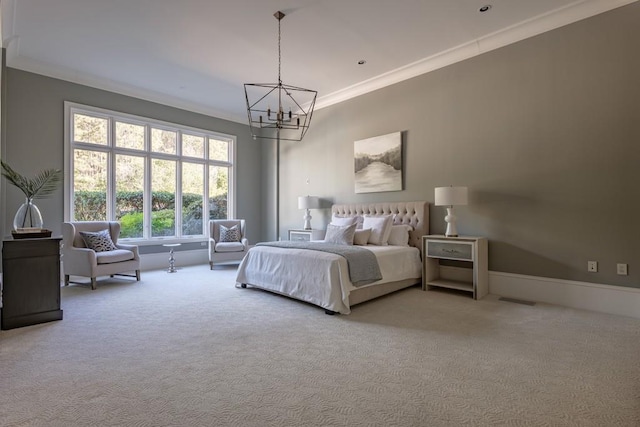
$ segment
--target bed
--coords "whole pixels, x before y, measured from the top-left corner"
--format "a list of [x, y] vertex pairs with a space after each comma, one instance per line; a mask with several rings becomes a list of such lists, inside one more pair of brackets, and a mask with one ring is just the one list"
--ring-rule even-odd
[[283, 295], [322, 307], [327, 314], [349, 314], [352, 306], [420, 283], [422, 274], [421, 249], [422, 236], [428, 234], [429, 218], [429, 204], [425, 201], [414, 202], [383, 202], [367, 204], [337, 204], [332, 206], [332, 217], [355, 217], [393, 215], [393, 225], [410, 225], [408, 246], [380, 246], [368, 245], [363, 247], [373, 252], [378, 262], [382, 279], [356, 288], [350, 279], [347, 260], [339, 255], [306, 249], [265, 246], [255, 246], [250, 249], [238, 268], [236, 282], [243, 287], [250, 286]]

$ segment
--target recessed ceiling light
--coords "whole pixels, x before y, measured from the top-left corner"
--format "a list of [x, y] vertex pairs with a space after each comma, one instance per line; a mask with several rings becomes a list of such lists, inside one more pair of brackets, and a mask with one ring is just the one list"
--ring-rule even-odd
[[362, 65], [366, 64], [366, 60], [360, 60], [356, 63], [358, 63], [358, 65]]
[[479, 12], [483, 13], [489, 11], [492, 7], [492, 5], [486, 5], [482, 6], [479, 10]]

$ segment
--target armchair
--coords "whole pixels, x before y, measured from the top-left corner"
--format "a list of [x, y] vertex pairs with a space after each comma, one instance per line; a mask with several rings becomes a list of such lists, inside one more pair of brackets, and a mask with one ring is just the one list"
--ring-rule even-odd
[[[88, 221], [84, 222], [65, 222], [62, 227], [63, 237], [62, 257], [64, 274], [64, 283], [66, 287], [70, 282], [70, 275], [84, 276], [91, 278], [91, 289], [96, 290], [96, 278], [100, 276], [111, 275], [109, 276], [119, 275], [135, 277], [138, 282], [140, 278], [140, 262], [138, 246], [132, 245], [119, 244], [118, 239], [120, 232], [120, 223], [103, 221]], [[115, 248], [111, 250], [94, 251], [86, 246], [81, 232], [98, 232], [107, 229]], [[135, 272], [135, 275], [129, 274], [123, 274], [123, 272]]]
[[[213, 269], [214, 264], [239, 263], [244, 257], [249, 248], [249, 244], [248, 240], [245, 236], [245, 219], [233, 219], [231, 220], [209, 220], [209, 259], [210, 269]], [[239, 233], [237, 241], [222, 241], [221, 237], [220, 226], [224, 226], [228, 229], [237, 226]]]

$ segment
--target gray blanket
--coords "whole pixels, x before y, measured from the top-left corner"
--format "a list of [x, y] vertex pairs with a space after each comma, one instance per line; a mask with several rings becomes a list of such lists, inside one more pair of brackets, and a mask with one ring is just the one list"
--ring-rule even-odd
[[362, 286], [382, 279], [382, 275], [376, 258], [374, 253], [364, 248], [354, 246], [342, 245], [320, 242], [288, 241], [258, 242], [256, 246], [270, 246], [284, 248], [304, 249], [313, 250], [331, 253], [339, 255], [345, 258], [348, 265], [350, 280], [355, 287]]

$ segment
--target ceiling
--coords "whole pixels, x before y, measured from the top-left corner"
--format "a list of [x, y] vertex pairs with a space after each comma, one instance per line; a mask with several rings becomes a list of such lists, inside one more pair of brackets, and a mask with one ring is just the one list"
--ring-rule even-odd
[[[247, 121], [243, 83], [276, 83], [278, 74], [277, 21], [273, 15], [278, 9], [287, 15], [282, 21], [282, 81], [286, 84], [318, 90], [318, 109], [558, 27], [637, 0], [252, 0], [0, 0], [2, 16], [2, 46], [7, 48], [7, 66], [83, 84], [243, 123]], [[483, 5], [492, 5], [488, 12], [478, 12]]]

